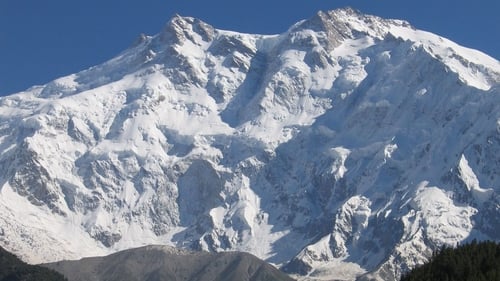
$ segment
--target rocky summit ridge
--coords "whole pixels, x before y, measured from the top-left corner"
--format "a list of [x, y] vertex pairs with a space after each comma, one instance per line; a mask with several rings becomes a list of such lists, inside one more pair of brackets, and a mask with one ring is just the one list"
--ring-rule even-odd
[[236, 250], [249, 252], [302, 278], [375, 279], [390, 280], [426, 260], [436, 248], [475, 239], [499, 240], [500, 216], [500, 86], [500, 62], [484, 54], [458, 45], [437, 35], [415, 29], [405, 21], [381, 19], [348, 8], [321, 12], [278, 35], [258, 35], [219, 30], [195, 18], [174, 16], [156, 36], [141, 36], [133, 46], [103, 64], [0, 99], [0, 245], [31, 262], [46, 262], [106, 254], [148, 244], [164, 244], [212, 252]]

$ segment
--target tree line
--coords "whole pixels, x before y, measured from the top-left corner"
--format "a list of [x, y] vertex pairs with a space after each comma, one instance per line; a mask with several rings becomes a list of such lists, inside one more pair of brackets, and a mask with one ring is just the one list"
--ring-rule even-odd
[[430, 260], [425, 264], [410, 271], [401, 278], [401, 281], [422, 281], [420, 280], [432, 281], [436, 280], [443, 281], [500, 281], [500, 244], [495, 242], [490, 241], [478, 242], [475, 240], [468, 244], [462, 245], [455, 248], [448, 247], [444, 247], [439, 250], [434, 252]]

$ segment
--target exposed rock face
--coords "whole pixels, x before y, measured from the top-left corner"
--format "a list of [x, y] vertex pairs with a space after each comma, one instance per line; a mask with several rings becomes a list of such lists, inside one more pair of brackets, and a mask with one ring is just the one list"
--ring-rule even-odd
[[433, 250], [444, 244], [454, 245], [472, 238], [499, 240], [500, 189], [500, 63], [482, 53], [464, 48], [431, 33], [415, 30], [406, 22], [363, 15], [349, 8], [320, 13], [291, 27], [281, 35], [252, 35], [218, 30], [196, 19], [175, 16], [157, 36], [144, 36], [134, 46], [102, 65], [0, 99], [0, 244], [31, 262], [45, 262], [105, 254], [146, 244], [166, 244], [214, 252], [236, 250], [245, 251], [309, 278], [353, 279], [360, 276], [390, 280], [427, 259]]

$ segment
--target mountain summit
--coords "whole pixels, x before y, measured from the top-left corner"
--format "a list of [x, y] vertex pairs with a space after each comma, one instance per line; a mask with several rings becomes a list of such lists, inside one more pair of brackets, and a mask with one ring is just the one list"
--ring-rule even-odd
[[106, 63], [0, 99], [0, 245], [34, 263], [101, 255], [148, 244], [164, 244], [203, 251], [246, 251], [282, 267], [288, 272], [313, 278], [376, 278], [389, 281], [428, 259], [435, 249], [474, 239], [500, 240], [500, 62], [482, 53], [462, 47], [435, 34], [417, 30], [406, 22], [365, 15], [349, 8], [319, 13], [278, 35], [255, 35], [219, 30], [195, 18], [174, 16], [157, 36], [143, 36], [131, 47]]

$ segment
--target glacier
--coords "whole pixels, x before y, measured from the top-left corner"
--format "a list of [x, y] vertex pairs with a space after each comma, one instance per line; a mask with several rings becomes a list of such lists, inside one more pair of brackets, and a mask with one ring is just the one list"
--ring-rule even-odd
[[160, 244], [205, 251], [246, 251], [277, 265], [300, 280], [354, 279], [365, 280], [394, 280], [409, 269], [425, 262], [435, 249], [476, 239], [500, 241], [500, 62], [480, 52], [463, 47], [437, 35], [416, 29], [403, 20], [384, 19], [348, 8], [316, 13], [312, 18], [298, 22], [280, 35], [259, 35], [220, 30], [192, 17], [174, 16], [156, 36], [141, 35], [134, 45], [106, 63], [0, 99], [0, 245], [32, 263], [48, 262], [107, 254], [143, 245]]

